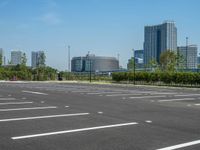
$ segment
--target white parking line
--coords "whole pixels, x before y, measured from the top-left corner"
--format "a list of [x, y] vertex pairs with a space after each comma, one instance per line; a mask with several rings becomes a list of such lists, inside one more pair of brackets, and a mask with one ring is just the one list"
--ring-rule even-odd
[[149, 98], [154, 98], [161, 97], [159, 98], [166, 97], [165, 95], [161, 96], [149, 96], [137, 97], [128, 97], [131, 99], [138, 98], [136, 99]]
[[147, 120], [144, 122], [148, 123], [152, 123], [152, 121], [151, 120]]
[[196, 140], [198, 141], [194, 141], [186, 143], [176, 145], [164, 148], [158, 149], [156, 150], [176, 150], [177, 149], [186, 147], [194, 145], [200, 144], [200, 140]]
[[44, 109], [54, 109], [58, 107], [55, 106], [50, 106], [46, 107], [38, 107], [24, 108], [20, 108], [6, 109], [0, 109], [0, 111], [17, 111], [20, 110], [18, 111], [23, 110], [31, 110]]
[[93, 93], [86, 93], [89, 95], [93, 95], [106, 94], [112, 94], [116, 93], [119, 94], [121, 92], [95, 92]]
[[117, 94], [107, 95], [105, 95], [109, 97], [122, 96], [128, 96], [132, 95], [135, 96], [133, 95], [137, 96], [141, 95], [142, 96], [141, 94], [132, 94], [128, 93], [130, 94]]
[[191, 100], [195, 100], [195, 98], [184, 98], [182, 99], [174, 99], [162, 100], [158, 100], [158, 102], [165, 102], [178, 101], [184, 101]]
[[186, 95], [173, 95], [179, 97], [184, 96], [182, 97], [189, 96], [196, 96], [200, 95], [200, 94], [186, 94], [188, 95], [184, 94]]
[[0, 100], [16, 100], [16, 98], [0, 98]]
[[85, 93], [90, 92], [92, 91], [70, 91], [73, 93]]
[[149, 94], [163, 95], [168, 95], [177, 94], [175, 93], [171, 93], [159, 92], [153, 92]]
[[0, 105], [13, 105], [26, 104], [30, 104], [34, 102], [9, 102], [7, 103], [0, 103]]
[[49, 94], [39, 92], [29, 91], [24, 91], [24, 90], [21, 92], [26, 93], [34, 94], [43, 95], [47, 95]]
[[89, 115], [89, 113], [76, 113], [74, 114], [64, 114], [56, 115], [42, 116], [31, 117], [19, 118], [4, 119], [1, 119], [0, 122], [4, 122], [15, 121], [30, 120], [38, 119], [53, 118], [62, 117], [77, 116]]
[[136, 122], [132, 122], [128, 123], [116, 124], [111, 125], [101, 126], [94, 127], [84, 128], [71, 130], [67, 130], [54, 132], [50, 132], [46, 133], [36, 134], [21, 136], [11, 137], [11, 139], [16, 140], [20, 139], [24, 139], [38, 137], [46, 136], [55, 135], [63, 134], [68, 133], [80, 132], [84, 131], [95, 130], [107, 128], [111, 128], [125, 126], [135, 125], [139, 123]]
[[195, 104], [196, 106], [200, 106], [200, 104]]

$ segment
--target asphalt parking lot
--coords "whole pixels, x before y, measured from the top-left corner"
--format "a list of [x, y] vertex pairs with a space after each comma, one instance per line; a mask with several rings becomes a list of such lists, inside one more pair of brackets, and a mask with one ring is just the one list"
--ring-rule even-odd
[[31, 83], [25, 82], [19, 83], [12, 82], [8, 83], [0, 83], [0, 150], [93, 150], [174, 150], [178, 149], [183, 150], [200, 150], [200, 90], [153, 87], [135, 86], [137, 87], [87, 84], [63, 83]]

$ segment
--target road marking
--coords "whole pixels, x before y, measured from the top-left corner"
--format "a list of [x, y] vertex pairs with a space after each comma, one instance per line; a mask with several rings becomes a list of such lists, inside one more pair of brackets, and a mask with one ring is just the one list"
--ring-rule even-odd
[[25, 104], [29, 104], [34, 102], [9, 102], [7, 103], [0, 103], [0, 105], [12, 105]]
[[196, 106], [200, 106], [200, 104], [195, 104]]
[[73, 93], [85, 93], [90, 92], [92, 91], [70, 91]]
[[149, 94], [153, 95], [151, 94], [158, 94], [156, 95], [163, 94], [164, 96], [164, 94], [168, 95], [177, 94], [175, 93], [171, 93], [159, 92], [161, 93], [157, 92], [153, 92]]
[[24, 90], [21, 92], [34, 94], [43, 95], [47, 95], [49, 94], [39, 92], [29, 91], [24, 91]]
[[103, 112], [99, 111], [98, 114], [103, 114]]
[[106, 95], [106, 96], [110, 97], [121, 96], [125, 96], [134, 95], [139, 96], [139, 95], [143, 96], [140, 94], [132, 94], [128, 93], [130, 94], [118, 94]]
[[173, 95], [179, 97], [184, 96], [182, 97], [189, 96], [196, 96], [200, 95], [200, 94], [189, 94], [185, 95]]
[[24, 108], [20, 108], [6, 109], [0, 109], [0, 111], [12, 111], [25, 110], [31, 110], [44, 109], [53, 109], [58, 107], [55, 106], [50, 106], [46, 107], [38, 107]]
[[119, 94], [121, 92], [96, 92], [94, 93], [86, 93], [89, 95], [93, 95], [106, 94], [110, 94], [108, 93], [112, 94], [116, 93]]
[[0, 100], [16, 100], [16, 98], [0, 98]]
[[150, 98], [163, 97], [167, 97], [163, 95], [164, 96], [149, 96], [137, 97], [128, 97], [131, 99], [137, 98], [138, 99], [146, 98]]
[[147, 120], [144, 122], [148, 123], [152, 123], [152, 121], [151, 120]]
[[182, 99], [174, 99], [162, 100], [158, 100], [158, 102], [165, 102], [178, 101], [184, 101], [191, 100], [195, 100], [195, 98], [184, 98]]
[[63, 134], [68, 133], [80, 132], [84, 131], [95, 130], [107, 128], [111, 128], [118, 127], [127, 126], [139, 124], [136, 122], [131, 122], [129, 123], [115, 124], [111, 125], [101, 126], [94, 127], [84, 128], [79, 129], [67, 130], [54, 132], [50, 132], [38, 134], [36, 134], [21, 136], [11, 137], [11, 139], [16, 140], [20, 139], [24, 139], [38, 137], [46, 136], [55, 135]]
[[15, 121], [30, 120], [41, 119], [50, 118], [65, 117], [74, 116], [78, 116], [89, 115], [89, 113], [76, 113], [74, 114], [64, 114], [56, 115], [42, 116], [31, 117], [19, 118], [4, 119], [1, 119], [0, 122], [4, 122]]
[[196, 140], [198, 141], [194, 141], [186, 143], [176, 145], [164, 148], [158, 149], [156, 150], [175, 150], [181, 148], [188, 147], [194, 145], [200, 144], [200, 140]]
[[70, 106], [65, 106], [65, 108], [68, 108]]

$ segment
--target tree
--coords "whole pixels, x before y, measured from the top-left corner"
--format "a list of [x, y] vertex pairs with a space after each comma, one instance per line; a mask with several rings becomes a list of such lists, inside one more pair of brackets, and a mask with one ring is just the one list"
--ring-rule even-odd
[[152, 71], [158, 71], [159, 70], [159, 66], [158, 62], [154, 59], [151, 59], [149, 62], [149, 67], [150, 67]]
[[177, 56], [175, 52], [168, 50], [166, 52], [165, 50], [162, 54], [161, 52], [160, 59], [160, 66], [162, 71], [165, 71], [174, 72], [176, 69]]
[[178, 52], [180, 51], [177, 51], [177, 59], [176, 57], [177, 61], [177, 68], [178, 70], [182, 70], [186, 68], [186, 60], [183, 55]]
[[135, 64], [135, 60], [133, 56], [130, 60], [129, 58], [129, 61], [127, 65], [128, 70], [130, 71], [134, 71]]
[[24, 52], [21, 59], [21, 64], [24, 66], [26, 66], [27, 61], [26, 54]]

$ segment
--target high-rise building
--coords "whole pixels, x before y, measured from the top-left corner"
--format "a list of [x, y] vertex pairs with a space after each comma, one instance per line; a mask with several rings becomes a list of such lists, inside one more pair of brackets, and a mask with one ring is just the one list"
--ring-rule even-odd
[[144, 62], [146, 65], [152, 60], [156, 60], [159, 64], [160, 54], [166, 50], [175, 51], [177, 50], [177, 29], [174, 22], [167, 21], [162, 24], [158, 25], [150, 26], [145, 26], [144, 31]]
[[22, 58], [22, 52], [20, 51], [11, 51], [11, 63], [12, 65], [16, 65], [21, 64]]
[[41, 56], [44, 55], [44, 51], [33, 51], [32, 54], [31, 59], [32, 57], [32, 59], [31, 63], [32, 61], [31, 66], [34, 68], [38, 67], [42, 65], [40, 60], [42, 59]]
[[181, 46], [177, 48], [179, 56], [181, 57], [182, 60], [183, 58], [182, 64], [183, 62], [182, 66], [186, 69], [197, 69], [197, 46], [195, 45], [191, 45], [187, 46]]

